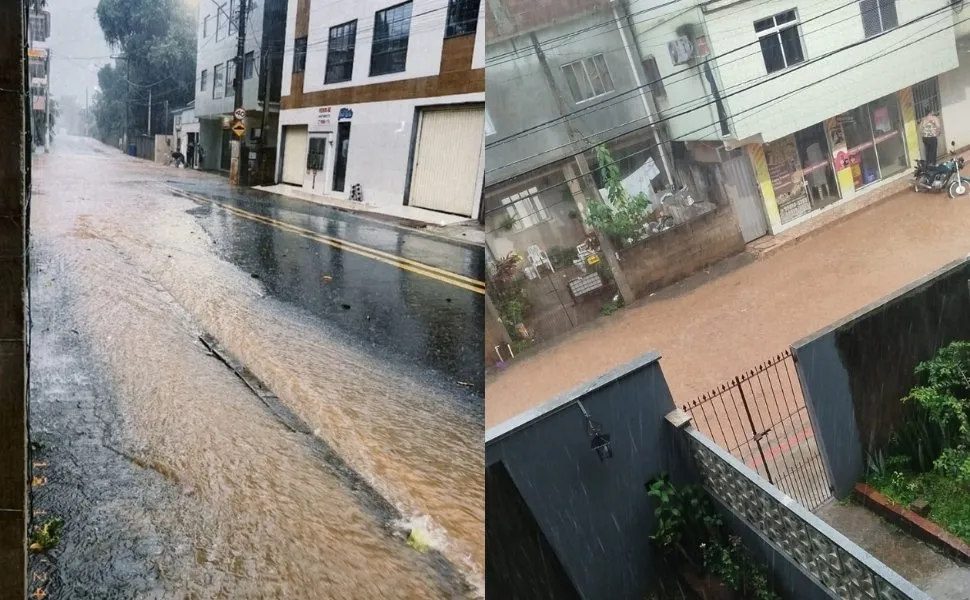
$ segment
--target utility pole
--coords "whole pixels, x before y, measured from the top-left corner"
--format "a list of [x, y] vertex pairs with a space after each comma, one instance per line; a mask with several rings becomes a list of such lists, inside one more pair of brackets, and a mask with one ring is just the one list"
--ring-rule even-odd
[[153, 133], [152, 116], [152, 88], [153, 87], [149, 86], [148, 107], [148, 136], [151, 137]]
[[[237, 55], [235, 60], [234, 87], [235, 94], [234, 105], [234, 113], [243, 108], [243, 91], [246, 33], [248, 0], [239, 0], [237, 31], [238, 35], [237, 46]], [[248, 163], [248, 155], [241, 135], [231, 141], [231, 148], [232, 156], [230, 170], [230, 183], [234, 185], [245, 185], [247, 179]], [[234, 16], [230, 15], [230, 20]]]
[[[264, 167], [267, 132], [267, 126], [269, 115], [269, 107], [271, 96], [272, 58], [269, 51], [265, 50], [263, 53], [264, 66], [263, 64], [264, 82], [264, 94], [262, 110], [261, 129], [260, 137], [258, 143], [258, 169], [261, 171]], [[260, 180], [260, 184], [265, 183]]]

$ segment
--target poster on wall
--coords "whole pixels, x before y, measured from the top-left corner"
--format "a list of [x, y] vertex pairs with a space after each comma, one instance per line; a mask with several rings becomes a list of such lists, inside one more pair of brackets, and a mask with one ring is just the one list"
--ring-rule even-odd
[[778, 204], [782, 205], [791, 202], [804, 195], [804, 183], [794, 138], [791, 136], [775, 141], [764, 146], [768, 172]]

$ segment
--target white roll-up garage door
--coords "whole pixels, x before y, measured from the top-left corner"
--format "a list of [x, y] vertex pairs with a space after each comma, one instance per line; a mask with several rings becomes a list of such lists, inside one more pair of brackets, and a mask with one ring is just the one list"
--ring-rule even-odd
[[409, 205], [422, 208], [470, 217], [479, 194], [478, 185], [480, 175], [485, 116], [484, 106], [453, 108], [431, 108], [422, 110], [412, 175]]
[[282, 169], [282, 182], [290, 185], [303, 186], [306, 167], [308, 126], [284, 126], [283, 162]]

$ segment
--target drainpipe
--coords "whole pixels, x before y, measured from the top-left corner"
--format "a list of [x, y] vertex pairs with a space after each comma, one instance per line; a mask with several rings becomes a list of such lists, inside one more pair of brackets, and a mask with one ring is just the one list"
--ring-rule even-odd
[[625, 8], [616, 0], [610, 0], [615, 22], [631, 67], [645, 113], [652, 124], [652, 129], [655, 141], [658, 147], [668, 186], [673, 186], [672, 172], [666, 149], [661, 140], [656, 123], [656, 111], [648, 99], [640, 76], [641, 70], [636, 62], [632, 49], [626, 34], [625, 27], [621, 22], [621, 15], [629, 24], [629, 17], [626, 13]]

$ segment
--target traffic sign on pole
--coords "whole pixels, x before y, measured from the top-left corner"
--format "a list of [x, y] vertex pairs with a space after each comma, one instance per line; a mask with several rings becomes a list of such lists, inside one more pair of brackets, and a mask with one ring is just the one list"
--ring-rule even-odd
[[246, 116], [246, 110], [243, 108], [237, 108], [236, 110], [235, 108], [233, 115], [236, 120], [243, 120]]
[[236, 120], [232, 122], [231, 128], [232, 132], [236, 135], [237, 138], [242, 138], [246, 131], [246, 128], [244, 124], [241, 120]]

